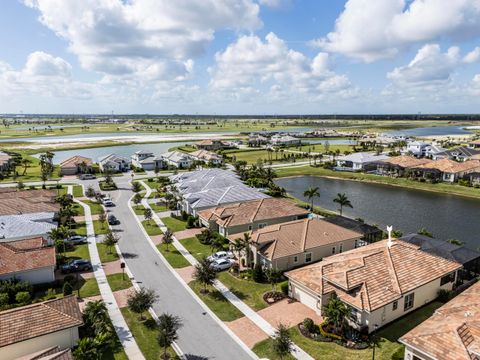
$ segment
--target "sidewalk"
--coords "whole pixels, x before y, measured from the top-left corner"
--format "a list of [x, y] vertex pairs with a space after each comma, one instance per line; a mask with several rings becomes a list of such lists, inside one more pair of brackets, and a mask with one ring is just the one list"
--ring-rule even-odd
[[[123, 347], [128, 358], [134, 360], [145, 360], [130, 330], [121, 313], [112, 291], [109, 285], [103, 268], [100, 259], [97, 247], [90, 207], [78, 200], [73, 200], [84, 208], [87, 231], [87, 235], [88, 247], [95, 277], [99, 287], [102, 298], [107, 308], [109, 315], [118, 337]], [[72, 188], [71, 184], [68, 188], [68, 193], [72, 195]]]
[[[248, 318], [261, 329], [271, 337], [275, 337], [276, 328], [271, 325], [256, 312], [243, 302], [224, 285], [220, 281], [216, 280], [214, 286], [219, 292]], [[173, 235], [173, 244], [178, 251], [193, 265], [199, 263], [178, 240]], [[313, 358], [300, 348], [294, 344], [291, 353], [296, 359], [303, 360], [314, 360]], [[142, 203], [146, 208], [150, 207], [147, 200], [148, 197], [151, 192], [151, 188], [143, 181], [139, 181], [147, 190], [146, 197], [142, 199]], [[152, 218], [164, 233], [167, 229], [167, 228], [157, 215], [153, 212]]]

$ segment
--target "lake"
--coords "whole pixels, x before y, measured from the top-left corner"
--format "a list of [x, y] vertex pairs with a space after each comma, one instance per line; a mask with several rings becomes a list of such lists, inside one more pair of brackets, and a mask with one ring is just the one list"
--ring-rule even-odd
[[332, 179], [310, 176], [278, 179], [274, 182], [286, 189], [288, 193], [297, 198], [309, 202], [303, 195], [304, 191], [309, 187], [319, 187], [321, 197], [314, 199], [314, 204], [333, 211], [338, 211], [338, 205], [332, 201], [338, 193], [345, 193], [353, 204], [353, 209], [345, 208], [343, 212], [347, 217], [364, 219], [367, 223], [376, 224], [385, 230], [386, 226], [390, 225], [406, 234], [425, 228], [434, 234], [437, 238], [445, 240], [456, 238], [463, 241], [465, 245], [473, 249], [480, 247], [480, 200], [461, 197], [451, 195], [390, 186], [386, 185]]
[[397, 136], [435, 136], [458, 135], [465, 135], [472, 134], [472, 132], [467, 130], [465, 126], [440, 126], [436, 127], [421, 127], [409, 129], [392, 131], [387, 133], [388, 135]]

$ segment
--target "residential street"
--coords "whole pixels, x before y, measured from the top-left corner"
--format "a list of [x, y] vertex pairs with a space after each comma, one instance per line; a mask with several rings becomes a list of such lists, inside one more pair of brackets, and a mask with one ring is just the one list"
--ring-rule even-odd
[[[183, 321], [183, 326], [180, 331], [177, 344], [188, 359], [252, 359], [251, 355], [226, 332], [202, 307], [191, 295], [165, 265], [153, 250], [127, 205], [128, 201], [133, 193], [129, 188], [130, 174], [114, 178], [120, 190], [109, 192], [116, 206], [109, 209], [120, 221], [120, 225], [113, 227], [118, 228], [120, 237], [119, 246], [127, 263], [137, 282], [142, 286], [155, 289], [160, 298], [158, 302], [153, 306], [157, 315], [167, 312], [181, 317]], [[98, 180], [83, 182], [86, 187], [90, 184], [98, 187]]]

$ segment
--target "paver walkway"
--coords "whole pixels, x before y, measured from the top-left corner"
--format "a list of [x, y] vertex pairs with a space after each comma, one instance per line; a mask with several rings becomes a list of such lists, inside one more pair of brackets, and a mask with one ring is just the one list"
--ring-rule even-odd
[[258, 314], [268, 321], [271, 325], [276, 326], [280, 323], [291, 326], [296, 325], [301, 322], [307, 317], [312, 319], [317, 324], [323, 323], [323, 318], [314, 311], [298, 301], [289, 302], [287, 298], [259, 311]]
[[[224, 285], [220, 281], [216, 280], [214, 286], [220, 293], [247, 317], [261, 329], [271, 337], [274, 337], [277, 329], [268, 322], [241, 300]], [[193, 265], [197, 264], [198, 262], [178, 240], [174, 235], [173, 237], [173, 244], [180, 253]], [[305, 360], [315, 360], [310, 356], [302, 349], [294, 344], [291, 353], [296, 359]], [[158, 216], [154, 213], [152, 218], [164, 233], [167, 229], [165, 225]], [[140, 182], [147, 190], [147, 198], [152, 190], [147, 186], [145, 182], [141, 181]], [[145, 207], [149, 207], [146, 197], [141, 202]]]
[[187, 284], [191, 282], [193, 279], [193, 275], [195, 271], [195, 270], [194, 266], [186, 266], [188, 267], [179, 268], [175, 269], [180, 276]]
[[[91, 261], [102, 298], [107, 308], [109, 315], [118, 337], [124, 348], [126, 354], [129, 359], [140, 360], [144, 360], [145, 359], [138, 346], [130, 330], [121, 313], [113, 293], [109, 285], [101, 263], [97, 247], [90, 207], [78, 200], [74, 199], [74, 201], [81, 205], [84, 209], [86, 221], [88, 247], [90, 255]], [[72, 194], [72, 186], [68, 186], [68, 193]]]
[[201, 233], [202, 229], [196, 228], [191, 228], [193, 229], [188, 229], [181, 231], [175, 232], [174, 235], [177, 240], [182, 240], [188, 238], [194, 237], [199, 234]]
[[253, 348], [255, 344], [268, 338], [269, 338], [269, 335], [261, 329], [251, 320], [246, 316], [230, 322], [226, 322], [226, 324], [249, 348]]
[[[113, 292], [114, 297], [120, 309], [127, 306], [127, 300], [129, 295], [134, 289], [132, 286], [131, 288], [120, 290]], [[96, 296], [88, 297], [81, 299], [79, 299], [79, 306], [81, 311], [83, 312], [83, 310], [88, 303], [94, 301], [102, 300], [102, 295], [98, 295]]]

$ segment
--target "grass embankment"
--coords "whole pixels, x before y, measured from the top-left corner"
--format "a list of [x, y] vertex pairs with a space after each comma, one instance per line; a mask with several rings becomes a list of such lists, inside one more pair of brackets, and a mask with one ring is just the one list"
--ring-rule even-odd
[[95, 235], [99, 235], [106, 234], [108, 233], [109, 229], [107, 222], [108, 221], [102, 222], [99, 220], [93, 220], [93, 223]]
[[132, 207], [136, 215], [143, 215], [144, 213], [145, 207], [142, 205], [135, 205]]
[[474, 198], [480, 198], [480, 189], [462, 186], [457, 184], [441, 183], [433, 184], [416, 181], [403, 178], [393, 178], [384, 176], [360, 173], [335, 171], [326, 169], [320, 167], [302, 166], [296, 167], [275, 168], [278, 177], [289, 177], [309, 175], [316, 176], [328, 177], [346, 180], [350, 180], [375, 183], [421, 190], [434, 192], [438, 192]]
[[99, 202], [91, 200], [83, 200], [85, 201], [81, 201], [86, 204], [90, 207], [91, 213], [91, 215], [96, 215], [100, 214], [103, 210], [103, 207]]

